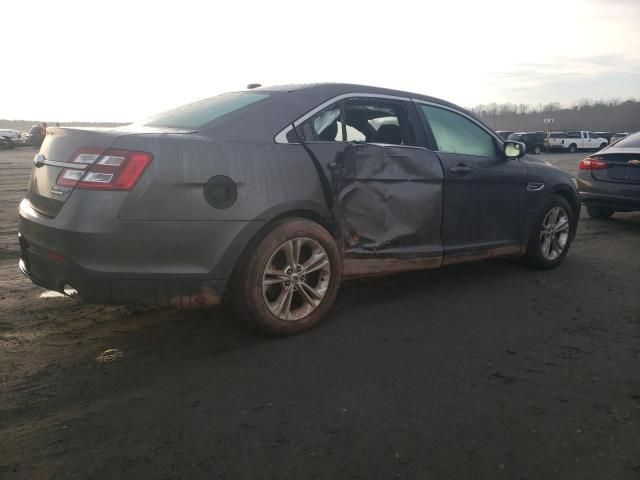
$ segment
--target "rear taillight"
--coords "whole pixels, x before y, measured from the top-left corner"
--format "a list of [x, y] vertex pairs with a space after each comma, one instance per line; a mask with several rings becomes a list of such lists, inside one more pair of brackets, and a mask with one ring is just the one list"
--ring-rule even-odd
[[607, 163], [596, 158], [589, 157], [584, 159], [580, 162], [579, 169], [582, 170], [595, 170], [606, 169], [608, 165]]
[[150, 153], [144, 152], [114, 149], [94, 148], [81, 148], [72, 156], [71, 163], [85, 165], [86, 169], [76, 169], [72, 167], [63, 169], [57, 180], [57, 184], [61, 186], [74, 187], [85, 189], [110, 190], [129, 190], [133, 188], [154, 157]]

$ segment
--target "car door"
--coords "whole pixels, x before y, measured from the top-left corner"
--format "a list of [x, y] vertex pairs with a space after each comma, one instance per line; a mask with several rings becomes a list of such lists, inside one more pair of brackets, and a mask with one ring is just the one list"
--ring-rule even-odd
[[507, 159], [502, 153], [502, 143], [483, 126], [464, 113], [435, 104], [417, 102], [424, 117], [426, 129], [444, 169], [444, 204], [442, 230], [445, 263], [453, 263], [467, 259], [471, 255], [479, 258], [499, 254], [517, 253], [522, 249], [526, 190], [527, 184], [525, 167], [519, 160]]
[[300, 122], [299, 135], [331, 181], [334, 219], [339, 225], [344, 247], [344, 275], [349, 276], [375, 274], [412, 269], [437, 267], [441, 265], [443, 251], [441, 234], [443, 170], [439, 160], [433, 151], [418, 145], [424, 145], [424, 134], [419, 117], [411, 101], [376, 96], [348, 97], [327, 106]]

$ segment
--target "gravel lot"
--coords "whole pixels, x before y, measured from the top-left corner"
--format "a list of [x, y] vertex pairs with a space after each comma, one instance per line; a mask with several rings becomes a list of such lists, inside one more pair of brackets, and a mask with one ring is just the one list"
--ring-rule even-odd
[[[640, 479], [640, 214], [617, 214], [609, 221], [595, 221], [583, 214], [577, 237], [565, 262], [553, 272], [530, 271], [510, 261], [489, 261], [379, 279], [344, 283], [331, 316], [309, 333], [285, 339], [268, 339], [253, 333], [223, 308], [200, 311], [139, 310], [125, 307], [83, 306], [73, 300], [45, 294], [20, 275], [17, 267], [16, 210], [24, 191], [34, 150], [0, 151], [0, 478], [49, 479], [65, 478], [234, 479]], [[541, 156], [569, 171], [575, 171], [582, 153]]]

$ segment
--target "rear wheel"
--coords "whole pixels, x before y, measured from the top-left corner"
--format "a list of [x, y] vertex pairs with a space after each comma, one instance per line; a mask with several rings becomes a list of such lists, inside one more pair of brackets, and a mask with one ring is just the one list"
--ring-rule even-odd
[[549, 269], [558, 265], [567, 254], [573, 235], [573, 230], [575, 223], [573, 219], [573, 212], [569, 204], [562, 196], [552, 195], [546, 202], [532, 229], [525, 256], [526, 262], [531, 266], [542, 269]]
[[319, 224], [303, 218], [291, 218], [276, 223], [268, 233], [252, 247], [247, 259], [236, 271], [232, 280], [232, 294], [237, 312], [252, 326], [272, 335], [289, 335], [310, 329], [322, 319], [334, 302], [340, 281], [341, 265], [339, 249], [330, 233]]
[[600, 150], [604, 149], [607, 145], [608, 144], [604, 142], [602, 144], [601, 142], [599, 149], [600, 147]]
[[575, 153], [577, 149], [577, 145], [575, 144], [571, 144], [568, 148], [569, 153]]
[[608, 208], [598, 207], [587, 207], [587, 212], [590, 217], [594, 219], [606, 219], [610, 218], [613, 214], [614, 210]]
[[533, 150], [533, 153], [536, 154], [540, 154], [541, 152], [541, 147], [537, 145], [536, 145]]

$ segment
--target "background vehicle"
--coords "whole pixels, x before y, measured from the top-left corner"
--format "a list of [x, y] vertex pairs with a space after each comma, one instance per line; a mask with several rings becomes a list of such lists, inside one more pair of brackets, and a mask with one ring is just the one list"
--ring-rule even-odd
[[623, 133], [616, 133], [612, 136], [610, 145], [611, 144], [613, 144], [626, 137], [629, 136], [629, 133], [625, 132]]
[[600, 138], [604, 138], [609, 142], [610, 142], [612, 137], [614, 134], [614, 132], [593, 132], [593, 135]]
[[43, 142], [46, 134], [43, 127], [39, 125], [35, 125], [31, 127], [28, 136], [28, 143], [33, 146], [40, 146]]
[[520, 132], [516, 133], [512, 133], [507, 139], [517, 141], [524, 143], [526, 146], [527, 152], [538, 154], [542, 152], [545, 148], [545, 136], [543, 132]]
[[603, 219], [608, 218], [616, 212], [626, 212], [640, 210], [640, 131], [623, 139], [613, 145], [581, 161], [579, 168], [578, 182], [581, 199], [591, 217]]
[[604, 148], [608, 145], [607, 139], [597, 136], [591, 132], [585, 131], [569, 131], [563, 136], [551, 135], [548, 141], [548, 145], [550, 149], [562, 149], [572, 153], [578, 150], [590, 149], [597, 150]]
[[151, 302], [180, 307], [216, 304], [226, 295], [250, 324], [270, 333], [284, 335], [309, 329], [325, 315], [335, 298], [340, 279], [429, 268], [498, 256], [522, 256], [536, 268], [553, 268], [564, 259], [576, 229], [580, 205], [577, 191], [569, 175], [537, 159], [525, 157], [522, 143], [503, 140], [470, 113], [450, 103], [428, 96], [360, 85], [320, 84], [255, 89], [212, 97], [159, 115], [140, 124], [112, 129], [51, 128], [35, 160], [29, 192], [19, 207], [21, 270], [36, 283], [57, 291], [74, 290], [86, 301], [108, 303]]
[[17, 130], [9, 129], [0, 129], [0, 138], [4, 140], [0, 143], [0, 148], [7, 148], [5, 149], [13, 148], [23, 143], [23, 133]]
[[509, 136], [513, 133], [515, 132], [511, 131], [496, 131], [497, 134], [504, 140], [508, 139]]

